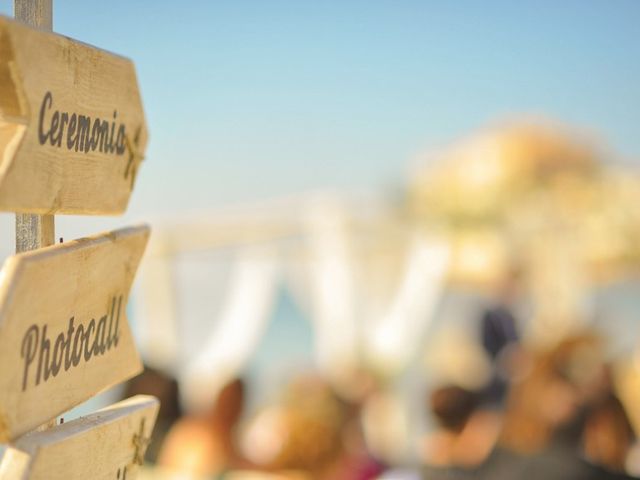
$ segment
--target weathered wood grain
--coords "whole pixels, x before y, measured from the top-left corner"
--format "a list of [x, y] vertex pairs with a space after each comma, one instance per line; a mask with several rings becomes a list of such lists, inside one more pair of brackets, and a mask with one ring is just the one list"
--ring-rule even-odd
[[54, 215], [23, 214], [19, 212], [16, 216], [16, 253], [19, 253], [53, 245], [55, 242], [55, 230]]
[[44, 214], [62, 213], [71, 214], [120, 214], [125, 211], [147, 143], [147, 130], [134, 67], [130, 60], [59, 35], [31, 28], [19, 22], [0, 16], [0, 210]]
[[52, 0], [14, 0], [14, 10], [15, 18], [27, 24], [44, 30], [51, 31], [52, 29], [53, 18], [52, 11]]
[[127, 321], [126, 308], [130, 288], [149, 236], [149, 227], [140, 226], [120, 230], [16, 255], [7, 260], [0, 274], [0, 440], [14, 439], [105, 389], [134, 375], [142, 369]]

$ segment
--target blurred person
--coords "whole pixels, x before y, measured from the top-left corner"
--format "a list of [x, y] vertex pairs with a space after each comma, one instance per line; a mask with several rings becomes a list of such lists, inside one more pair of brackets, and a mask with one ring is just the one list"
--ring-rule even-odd
[[438, 424], [438, 429], [425, 438], [422, 447], [422, 459], [425, 465], [422, 470], [422, 476], [426, 479], [455, 478], [475, 478], [476, 470], [489, 455], [498, 437], [500, 426], [499, 418], [490, 412], [479, 408], [481, 400], [481, 394], [453, 385], [447, 385], [435, 389], [429, 396], [429, 406]]
[[483, 311], [480, 321], [481, 327], [481, 343], [491, 362], [492, 368], [492, 377], [490, 382], [485, 388], [483, 394], [483, 402], [488, 405], [500, 406], [503, 402], [508, 388], [508, 379], [507, 370], [510, 356], [515, 350], [520, 338], [517, 321], [514, 315], [515, 303], [520, 290], [521, 271], [513, 267], [499, 285], [497, 299]]
[[247, 463], [240, 454], [236, 442], [236, 429], [243, 411], [245, 392], [243, 380], [236, 379], [223, 387], [211, 408], [202, 413], [184, 416], [173, 425], [167, 435], [161, 449], [157, 463], [165, 469], [188, 475], [192, 478], [208, 478], [214, 475], [222, 475], [231, 468], [246, 467]]
[[622, 404], [615, 395], [610, 393], [591, 407], [586, 419], [583, 437], [583, 444], [586, 457], [595, 464], [600, 465], [614, 472], [624, 472], [628, 453], [630, 452], [635, 440], [635, 435], [631, 424]]
[[287, 471], [308, 473], [313, 478], [321, 478], [325, 469], [338, 457], [341, 445], [340, 438], [343, 415], [342, 407], [325, 384], [318, 378], [300, 378], [288, 385], [280, 402], [276, 405], [263, 409], [249, 424], [244, 434], [243, 448], [247, 456], [262, 470], [277, 472]]
[[529, 352], [529, 364], [523, 367], [528, 370], [521, 381], [514, 385], [509, 395], [504, 428], [502, 435], [502, 443], [514, 451], [525, 455], [534, 453], [543, 449], [559, 429], [578, 417], [584, 404], [603, 394], [607, 384], [606, 373], [602, 351], [602, 341], [598, 336], [586, 334], [563, 340], [555, 347], [548, 351], [540, 353]]
[[[585, 333], [566, 339], [550, 350], [541, 354], [531, 354], [532, 359], [530, 369], [518, 383], [514, 384], [509, 396], [503, 429], [498, 447], [494, 450], [480, 471], [485, 478], [559, 479], [628, 478], [622, 474], [612, 473], [611, 467], [620, 466], [620, 458], [624, 455], [616, 448], [610, 448], [611, 443], [602, 443], [602, 437], [610, 432], [619, 430], [616, 422], [611, 423], [613, 408], [609, 399], [612, 394], [608, 369], [604, 359], [604, 347], [602, 339], [597, 335]], [[627, 436], [617, 436], [626, 441]]]
[[392, 427], [389, 422], [397, 419], [384, 406], [382, 410], [374, 408], [376, 404], [380, 408], [380, 403], [384, 403], [384, 396], [379, 392], [371, 392], [365, 396], [345, 402], [346, 417], [343, 424], [342, 433], [343, 450], [340, 458], [334, 467], [329, 478], [349, 480], [367, 480], [378, 478], [387, 468], [382, 451], [374, 453], [371, 426], [367, 429], [365, 423], [374, 414], [382, 415], [377, 417], [379, 429], [376, 434], [381, 434], [386, 431], [389, 436], [394, 437], [393, 432], [388, 432]]
[[358, 422], [359, 409], [341, 399], [322, 378], [306, 375], [295, 380], [287, 387], [280, 404], [263, 409], [249, 425], [245, 434], [244, 451], [261, 469], [274, 472], [293, 472], [304, 473], [313, 479], [350, 480], [366, 480], [376, 478], [383, 468], [368, 454]]

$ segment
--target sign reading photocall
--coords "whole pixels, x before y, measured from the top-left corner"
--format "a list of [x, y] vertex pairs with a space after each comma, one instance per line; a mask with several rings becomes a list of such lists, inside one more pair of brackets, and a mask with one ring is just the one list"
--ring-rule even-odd
[[148, 226], [137, 226], [11, 256], [6, 262], [0, 275], [0, 441], [12, 440], [44, 423], [104, 390], [139, 373], [142, 368], [127, 321], [126, 307], [130, 289], [149, 236]]
[[65, 37], [31, 28], [0, 15], [0, 154], [0, 210], [44, 214], [120, 214], [125, 211], [147, 143], [147, 130], [134, 65], [130, 60]]

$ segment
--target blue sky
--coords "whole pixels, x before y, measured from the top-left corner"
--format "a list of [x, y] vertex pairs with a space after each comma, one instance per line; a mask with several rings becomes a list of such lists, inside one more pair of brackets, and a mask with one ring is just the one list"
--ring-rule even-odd
[[[409, 161], [419, 153], [447, 143], [488, 123], [523, 113], [549, 117], [597, 134], [621, 157], [640, 159], [640, 1], [435, 2], [423, 1], [124, 1], [60, 0], [54, 3], [54, 31], [132, 58], [136, 64], [152, 140], [130, 207], [137, 212], [158, 212], [203, 208], [266, 198], [323, 187], [352, 191], [392, 188], [403, 181]], [[0, 0], [0, 13], [11, 14], [11, 1]]]

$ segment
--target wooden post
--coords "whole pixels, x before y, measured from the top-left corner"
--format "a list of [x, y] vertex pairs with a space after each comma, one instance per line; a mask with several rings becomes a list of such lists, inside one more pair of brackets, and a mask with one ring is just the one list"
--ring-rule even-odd
[[14, 15], [16, 19], [31, 26], [39, 28], [43, 30], [52, 31], [52, 0], [14, 0]]
[[[53, 215], [44, 215], [26, 214], [18, 213], [16, 216], [16, 253], [37, 249], [55, 244], [55, 228]], [[31, 26], [37, 27], [43, 30], [52, 31], [52, 0], [14, 0], [14, 15], [16, 19], [25, 23]]]
[[[29, 251], [55, 244], [55, 228], [53, 215], [44, 215], [16, 213], [16, 253]], [[16, 19], [25, 23], [43, 30], [52, 31], [52, 0], [14, 0], [14, 15]], [[51, 428], [56, 425], [57, 421], [55, 417], [40, 428]]]

